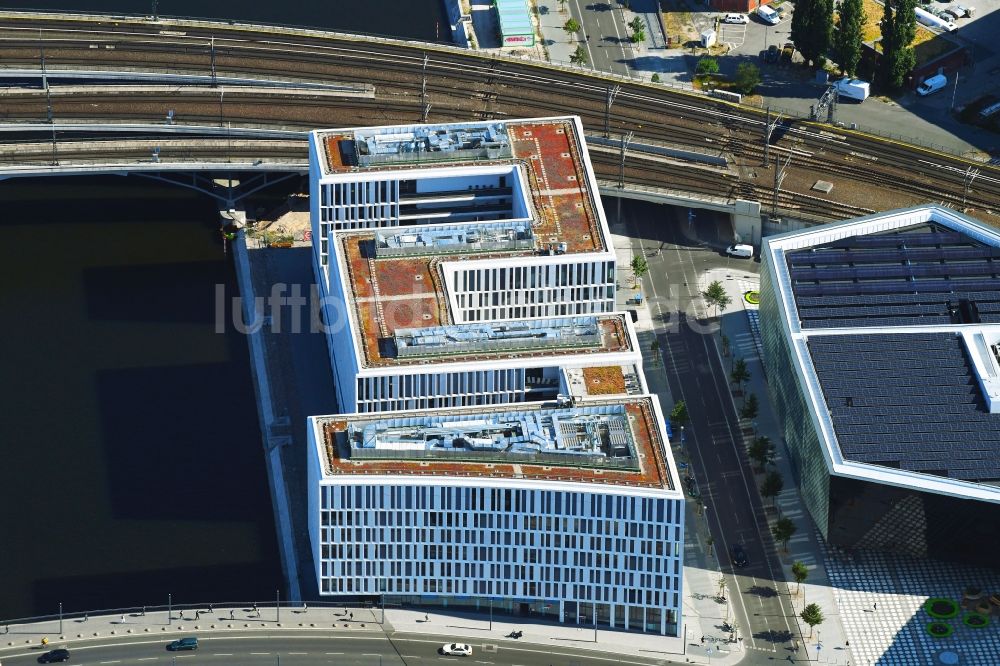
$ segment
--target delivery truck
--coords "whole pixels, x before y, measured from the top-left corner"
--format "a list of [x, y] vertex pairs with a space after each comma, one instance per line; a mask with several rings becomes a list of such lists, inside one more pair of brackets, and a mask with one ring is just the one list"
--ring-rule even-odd
[[870, 83], [859, 79], [841, 79], [835, 83], [837, 90], [838, 98], [842, 100], [847, 99], [862, 102], [870, 96]]

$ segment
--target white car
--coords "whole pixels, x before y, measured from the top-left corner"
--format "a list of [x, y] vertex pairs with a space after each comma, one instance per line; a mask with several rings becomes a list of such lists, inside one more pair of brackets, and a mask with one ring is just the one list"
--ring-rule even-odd
[[729, 24], [748, 24], [749, 20], [748, 16], [744, 14], [734, 13], [728, 13], [723, 17], [723, 22]]
[[471, 656], [472, 652], [471, 646], [467, 644], [452, 643], [443, 645], [440, 651], [443, 655], [462, 656]]

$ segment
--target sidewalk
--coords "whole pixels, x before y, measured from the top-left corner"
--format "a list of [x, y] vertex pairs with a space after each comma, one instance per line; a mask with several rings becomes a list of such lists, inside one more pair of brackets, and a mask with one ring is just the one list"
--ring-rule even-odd
[[[831, 664], [855, 663], [846, 635], [826, 567], [823, 547], [813, 524], [802, 503], [782, 439], [781, 432], [771, 406], [758, 349], [747, 314], [747, 310], [756, 310], [756, 306], [748, 305], [743, 296], [746, 291], [759, 288], [759, 279], [756, 274], [745, 270], [717, 269], [702, 276], [702, 290], [713, 280], [720, 280], [733, 302], [721, 314], [722, 332], [730, 339], [731, 357], [723, 360], [727, 369], [734, 358], [744, 358], [751, 376], [745, 390], [758, 396], [760, 408], [754, 424], [759, 434], [769, 437], [774, 447], [774, 461], [771, 467], [779, 472], [784, 480], [784, 488], [775, 501], [775, 509], [768, 512], [767, 519], [771, 527], [781, 517], [791, 518], [798, 530], [789, 542], [787, 554], [778, 544], [778, 553], [796, 614], [800, 613], [806, 604], [815, 603], [821, 607], [825, 619], [805, 642], [804, 648], [810, 659], [818, 659]], [[791, 570], [794, 562], [802, 562], [808, 567], [809, 576], [798, 591]], [[809, 628], [799, 620], [803, 636], [809, 636]], [[763, 479], [763, 474], [757, 473], [755, 477], [758, 488]]]
[[382, 632], [378, 621], [380, 612], [378, 608], [306, 607], [300, 604], [275, 608], [273, 602], [269, 605], [259, 604], [256, 611], [253, 603], [214, 608], [208, 605], [168, 611], [160, 608], [154, 610], [128, 609], [110, 614], [89, 616], [80, 614], [66, 615], [62, 621], [51, 617], [29, 623], [14, 623], [0, 627], [0, 657], [10, 648], [22, 648], [30, 645], [41, 646], [44, 637], [49, 648], [67, 646], [82, 641], [137, 634], [163, 634], [163, 640], [168, 642], [177, 638], [179, 634], [207, 634], [257, 630], [270, 631], [276, 628], [327, 632], [333, 629], [351, 632]]

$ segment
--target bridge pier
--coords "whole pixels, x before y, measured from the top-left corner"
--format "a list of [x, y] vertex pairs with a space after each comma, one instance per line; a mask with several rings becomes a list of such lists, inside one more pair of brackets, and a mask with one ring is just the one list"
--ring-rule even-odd
[[760, 202], [737, 199], [732, 209], [733, 228], [735, 239], [739, 242], [757, 246], [761, 244], [762, 229], [761, 206]]

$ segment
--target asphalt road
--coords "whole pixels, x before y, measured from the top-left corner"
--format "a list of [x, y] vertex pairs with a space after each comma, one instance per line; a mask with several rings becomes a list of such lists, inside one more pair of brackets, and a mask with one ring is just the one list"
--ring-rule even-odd
[[590, 0], [569, 0], [571, 15], [578, 20], [582, 27], [581, 31], [586, 36], [584, 45], [593, 68], [597, 70], [625, 75], [629, 75], [628, 64], [632, 56], [628, 39], [630, 34], [623, 22], [621, 12], [612, 5], [613, 0], [594, 2]]
[[[166, 638], [130, 639], [123, 638], [85, 647], [71, 646], [71, 665], [114, 664], [181, 664], [185, 666], [244, 664], [280, 664], [286, 666], [329, 664], [357, 666], [445, 666], [453, 662], [466, 666], [489, 664], [508, 666], [593, 666], [604, 663], [637, 666], [662, 666], [685, 663], [682, 655], [647, 660], [631, 657], [620, 659], [617, 655], [594, 653], [568, 648], [507, 641], [500, 643], [483, 643], [482, 639], [464, 638], [453, 635], [393, 635], [391, 641], [383, 635], [345, 637], [277, 631], [266, 634], [252, 633], [199, 636], [199, 650], [187, 652], [168, 652], [165, 646], [170, 642]], [[473, 645], [472, 657], [445, 657], [437, 651], [445, 642], [464, 641]], [[28, 649], [18, 656], [3, 656], [3, 666], [34, 664], [44, 649]]]
[[[730, 594], [730, 603], [746, 647], [783, 656], [797, 630], [783, 585], [774, 583], [784, 577], [749, 464], [742, 447], [738, 420], [728, 386], [728, 368], [723, 367], [717, 348], [718, 334], [716, 325], [706, 320], [704, 302], [699, 293], [699, 275], [711, 269], [757, 270], [755, 262], [724, 257], [720, 252], [686, 239], [680, 232], [680, 225], [687, 225], [687, 210], [628, 200], [621, 206], [635, 253], [643, 252], [649, 265], [644, 287], [654, 320], [660, 325], [658, 337], [671, 392], [676, 400], [685, 400], [691, 418], [685, 429], [686, 446], [700, 493], [706, 506], [705, 515], [730, 591], [739, 590], [739, 594]], [[698, 210], [695, 223], [702, 228], [700, 236], [720, 245], [729, 240], [718, 230], [727, 228], [720, 215]], [[732, 566], [729, 555], [732, 544], [744, 545], [750, 564], [737, 570]]]

